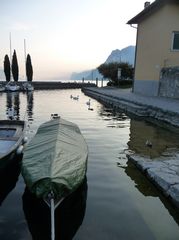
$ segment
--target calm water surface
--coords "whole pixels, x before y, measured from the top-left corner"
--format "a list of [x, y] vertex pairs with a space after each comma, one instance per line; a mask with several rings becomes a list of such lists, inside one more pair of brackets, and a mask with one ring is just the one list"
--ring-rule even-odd
[[[56, 91], [35, 91], [29, 95], [21, 93], [11, 93], [13, 94], [0, 93], [0, 119], [7, 118], [6, 112], [8, 107], [14, 106], [20, 120], [24, 118], [27, 120], [27, 129], [26, 134], [30, 140], [35, 133], [40, 124], [48, 120], [51, 113], [57, 113], [62, 117], [79, 125], [89, 147], [89, 153], [87, 177], [80, 189], [62, 204], [56, 211], [56, 219], [57, 239], [94, 240], [104, 240], [163, 239], [179, 239], [179, 213], [133, 165], [126, 159], [126, 153], [130, 151], [137, 152], [144, 156], [149, 156], [154, 159], [161, 155], [174, 154], [179, 148], [178, 135], [148, 123], [134, 119], [130, 119], [122, 112], [115, 113], [110, 109], [105, 107], [93, 99], [91, 101], [91, 111], [86, 104], [89, 98], [83, 94], [80, 90], [58, 90]], [[49, 239], [49, 209], [44, 203], [37, 199], [28, 192], [21, 176], [19, 166], [15, 163], [8, 171], [0, 174], [0, 240], [25, 240], [36, 239], [40, 240]], [[145, 143], [147, 139], [152, 140], [154, 147], [151, 149], [146, 148]], [[79, 101], [70, 98], [70, 95], [76, 96], [79, 95]]]

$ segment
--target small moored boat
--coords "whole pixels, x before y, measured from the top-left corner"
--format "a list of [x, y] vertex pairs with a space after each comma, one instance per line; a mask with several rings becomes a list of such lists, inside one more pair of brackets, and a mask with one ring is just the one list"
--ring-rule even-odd
[[46, 122], [39, 127], [36, 134], [29, 144], [25, 147], [24, 155], [22, 161], [22, 174], [28, 189], [38, 197], [43, 199], [51, 208], [51, 238], [55, 240], [54, 219], [54, 213], [55, 209], [64, 199], [66, 197], [77, 189], [83, 181], [86, 175], [88, 151], [87, 145], [80, 131], [79, 127], [75, 124], [67, 121], [55, 115], [53, 116], [56, 118]]
[[31, 83], [27, 82], [26, 82], [22, 84], [22, 90], [25, 91], [33, 91], [34, 89], [33, 85]]
[[24, 135], [25, 123], [24, 121], [16, 120], [0, 120], [0, 168], [6, 164], [6, 161], [3, 160], [7, 159], [5, 160], [10, 160], [15, 157], [16, 154], [20, 153], [20, 150], [22, 147], [24, 139]]
[[5, 89], [6, 91], [15, 92], [20, 90], [20, 87], [14, 82], [10, 81], [6, 84]]

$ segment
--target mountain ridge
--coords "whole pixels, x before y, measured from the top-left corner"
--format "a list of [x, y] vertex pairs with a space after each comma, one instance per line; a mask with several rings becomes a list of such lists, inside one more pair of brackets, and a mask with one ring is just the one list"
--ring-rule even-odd
[[[109, 55], [104, 63], [121, 62], [126, 62], [132, 65], [134, 65], [135, 53], [135, 46], [129, 45], [129, 46], [124, 48], [120, 50], [119, 49], [113, 50], [112, 51], [110, 55]], [[75, 72], [71, 74], [71, 80], [78, 80], [83, 78], [87, 80], [96, 79], [96, 78], [100, 79], [103, 77], [96, 68], [96, 69], [87, 70], [82, 72], [78, 72], [78, 73]]]

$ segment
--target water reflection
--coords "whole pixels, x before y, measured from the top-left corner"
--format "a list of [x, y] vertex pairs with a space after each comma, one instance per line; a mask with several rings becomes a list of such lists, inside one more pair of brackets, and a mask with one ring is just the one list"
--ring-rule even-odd
[[19, 120], [20, 120], [20, 103], [19, 92], [18, 92], [14, 94], [14, 108], [16, 116], [16, 119]]
[[172, 206], [168, 200], [159, 192], [157, 188], [155, 188], [153, 184], [143, 175], [130, 160], [128, 160], [125, 165], [122, 164], [118, 162], [117, 164], [120, 168], [124, 169], [124, 171], [129, 178], [135, 183], [135, 187], [146, 197], [159, 197], [161, 201], [164, 205], [170, 214], [174, 219], [177, 223], [179, 226], [179, 211], [176, 207]]
[[14, 93], [8, 92], [6, 94], [6, 102], [7, 112], [10, 107], [11, 109], [13, 105], [12, 102], [12, 97]]
[[[18, 92], [7, 92], [6, 95], [6, 112], [7, 118], [10, 118], [10, 114], [9, 114], [13, 109], [13, 113], [14, 119], [20, 120], [20, 93]], [[34, 101], [33, 92], [27, 92], [26, 94], [25, 92], [27, 99], [27, 118], [28, 122], [32, 122], [33, 120], [33, 113]]]
[[107, 127], [116, 128], [124, 128], [128, 126], [129, 126], [129, 119], [123, 111], [116, 111], [115, 108], [109, 108], [102, 105], [101, 105], [99, 109], [98, 108], [98, 113], [100, 117], [104, 120], [108, 122]]
[[8, 118], [12, 117], [8, 114], [13, 110], [13, 115], [15, 119], [19, 120], [20, 118], [20, 103], [19, 92], [7, 92], [6, 95], [6, 112], [7, 118]]
[[34, 102], [33, 91], [30, 91], [26, 93], [27, 95], [27, 110], [28, 122], [33, 122], [33, 112]]
[[[169, 130], [162, 128], [154, 126], [152, 124], [142, 121], [131, 119], [130, 128], [130, 138], [128, 143], [129, 149], [141, 155], [148, 156], [152, 159], [152, 158], [156, 158], [160, 156], [166, 152], [166, 151], [172, 149], [170, 148], [175, 148], [175, 149], [179, 148], [179, 144], [178, 140], [179, 138], [178, 134], [172, 134]], [[146, 143], [147, 141], [151, 142], [153, 146], [149, 147]]]
[[[82, 185], [73, 193], [62, 202], [55, 211], [55, 225], [56, 233], [55, 231], [56, 240], [69, 240], [73, 238], [81, 224], [82, 224], [85, 213], [86, 208], [87, 190], [87, 181], [86, 178]], [[26, 187], [23, 197], [23, 208], [26, 220], [33, 239], [36, 240], [51, 240], [50, 217], [50, 209], [43, 200], [37, 199], [34, 195], [29, 192]]]
[[20, 174], [20, 162], [22, 158], [22, 156], [16, 156], [15, 158], [11, 159], [7, 159], [3, 160], [6, 162], [2, 163], [1, 161], [0, 170], [0, 207], [9, 193], [13, 190], [16, 185], [18, 178]]
[[158, 197], [158, 193], [154, 187], [150, 184], [149, 183], [142, 173], [140, 172], [132, 162], [128, 160], [125, 165], [124, 165], [119, 162], [118, 161], [117, 166], [123, 169], [128, 177], [135, 183], [135, 187], [145, 196], [149, 196]]

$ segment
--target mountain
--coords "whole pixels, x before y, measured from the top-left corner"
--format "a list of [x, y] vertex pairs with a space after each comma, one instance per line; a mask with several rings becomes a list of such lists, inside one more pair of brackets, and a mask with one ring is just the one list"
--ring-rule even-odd
[[99, 72], [97, 69], [92, 69], [90, 70], [89, 70], [77, 73], [76, 72], [72, 73], [71, 77], [69, 78], [72, 80], [79, 80], [84, 78], [86, 80], [90, 80], [94, 79], [95, 80], [96, 78], [101, 79], [103, 77]]
[[121, 50], [117, 49], [112, 51], [111, 54], [110, 54], [105, 62], [105, 63], [118, 62], [124, 62], [128, 63], [132, 65], [134, 65], [135, 51], [135, 46], [129, 46]]
[[72, 73], [71, 78], [73, 80], [78, 80], [84, 78], [86, 79], [86, 75], [87, 77], [92, 71], [93, 70], [89, 70], [81, 72], [77, 73], [77, 72]]
[[[135, 46], [129, 46], [120, 50], [118, 49], [112, 51], [110, 55], [109, 55], [104, 63], [119, 62], [126, 62], [132, 65], [134, 65], [135, 53]], [[72, 73], [71, 78], [71, 80], [78, 80], [83, 78], [86, 80], [96, 79], [96, 78], [100, 79], [103, 77], [99, 72], [97, 69], [92, 69], [90, 70], [89, 70], [77, 73]]]

